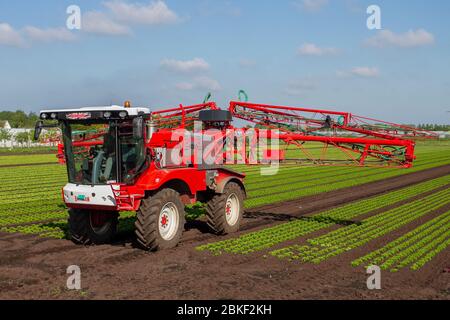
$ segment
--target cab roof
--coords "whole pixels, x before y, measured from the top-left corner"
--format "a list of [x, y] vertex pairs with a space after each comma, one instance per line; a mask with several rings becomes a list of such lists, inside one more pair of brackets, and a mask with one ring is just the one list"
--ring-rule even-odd
[[111, 106], [86, 107], [79, 108], [61, 109], [53, 109], [43, 110], [40, 112], [41, 114], [46, 113], [65, 113], [88, 112], [103, 112], [112, 111], [114, 112], [127, 111], [129, 116], [136, 116], [142, 113], [146, 114], [150, 114], [150, 109], [143, 107], [134, 107], [126, 108], [122, 106], [113, 105]]

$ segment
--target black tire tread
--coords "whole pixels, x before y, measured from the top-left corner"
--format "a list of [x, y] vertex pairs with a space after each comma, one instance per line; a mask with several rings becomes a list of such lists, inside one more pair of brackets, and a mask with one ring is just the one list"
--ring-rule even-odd
[[[180, 206], [184, 209], [180, 213], [180, 225], [181, 231], [184, 227], [185, 221], [184, 206], [181, 202], [179, 193], [172, 189], [164, 189], [151, 196], [149, 196], [142, 200], [140, 207], [137, 212], [137, 218], [135, 224], [135, 229], [136, 239], [138, 246], [145, 250], [154, 251], [166, 248], [172, 247], [172, 245], [168, 245], [160, 238], [158, 224], [160, 209], [164, 204], [170, 201]], [[181, 233], [175, 239], [174, 243], [178, 243]]]
[[88, 212], [83, 210], [73, 209], [69, 209], [69, 214], [68, 223], [70, 236], [72, 241], [77, 244], [84, 245], [103, 244], [111, 242], [117, 232], [118, 218], [118, 213], [111, 213], [113, 216], [111, 220], [111, 224], [109, 229], [102, 235], [95, 234], [91, 227], [90, 222], [90, 216]]
[[[238, 231], [236, 230], [230, 231], [224, 212], [225, 212], [226, 201], [229, 194], [233, 192], [240, 196], [242, 201], [244, 197], [244, 193], [240, 185], [234, 182], [229, 182], [225, 188], [224, 193], [215, 195], [207, 202], [206, 207], [206, 217], [208, 226], [214, 234], [220, 235], [224, 235], [233, 232]], [[243, 203], [241, 203], [241, 212], [243, 209]], [[237, 226], [238, 228], [240, 221], [238, 221]]]

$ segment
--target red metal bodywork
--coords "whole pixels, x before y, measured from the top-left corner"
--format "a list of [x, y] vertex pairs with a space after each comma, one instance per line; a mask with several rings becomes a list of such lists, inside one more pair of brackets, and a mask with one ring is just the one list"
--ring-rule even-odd
[[166, 127], [185, 128], [191, 125], [194, 121], [198, 120], [198, 115], [200, 111], [205, 110], [219, 110], [215, 102], [206, 102], [206, 103], [188, 106], [184, 106], [180, 104], [179, 108], [173, 108], [156, 111], [152, 112], [151, 116], [152, 120], [156, 122], [159, 127]]
[[[206, 176], [208, 171], [216, 172], [214, 185], [220, 185], [224, 181], [232, 179], [237, 180], [243, 185], [245, 174], [232, 171], [222, 167], [201, 168], [194, 162], [195, 152], [188, 158], [183, 157], [183, 161], [177, 166], [159, 167], [155, 159], [157, 147], [172, 150], [182, 142], [182, 138], [173, 135], [175, 129], [185, 129], [198, 119], [198, 115], [201, 110], [218, 110], [214, 101], [202, 104], [185, 107], [176, 108], [153, 112], [148, 120], [152, 121], [162, 128], [155, 132], [149, 140], [145, 135], [146, 147], [153, 160], [149, 162], [147, 169], [138, 177], [133, 185], [115, 184], [111, 185], [117, 205], [113, 207], [104, 207], [96, 206], [96, 210], [119, 211], [134, 211], [138, 210], [142, 199], [148, 194], [174, 184], [185, 189], [186, 193], [182, 195], [182, 201], [186, 204], [195, 204], [199, 192], [206, 192], [210, 186], [207, 185]], [[99, 136], [89, 137], [84, 140], [74, 142], [74, 146], [87, 147], [103, 144], [98, 140]], [[94, 206], [87, 204], [66, 204], [70, 208], [88, 209]], [[64, 149], [61, 143], [58, 147], [58, 158], [64, 158]]]
[[[363, 166], [384, 166], [410, 168], [415, 158], [414, 152], [415, 142], [411, 139], [433, 139], [437, 138], [435, 133], [365, 117], [357, 116], [347, 112], [339, 112], [327, 110], [302, 108], [232, 101], [228, 109], [234, 117], [251, 122], [262, 127], [270, 129], [277, 129], [279, 133], [269, 138], [282, 140], [286, 145], [294, 145], [306, 155], [304, 160], [317, 165], [337, 165], [341, 164]], [[323, 144], [321, 156], [313, 156], [309, 150], [303, 145], [307, 142], [318, 142]], [[347, 157], [346, 161], [329, 159], [328, 149], [338, 150]]]
[[[327, 152], [330, 147], [340, 151], [347, 157], [345, 165], [369, 166], [370, 165], [409, 168], [415, 158], [414, 151], [415, 142], [409, 138], [434, 138], [432, 133], [363, 117], [355, 116], [350, 113], [324, 110], [267, 105], [232, 101], [229, 107], [232, 116], [259, 125], [259, 129], [254, 129], [258, 139], [261, 128], [278, 130], [265, 132], [267, 139], [277, 139], [284, 142], [287, 146], [293, 145], [303, 152], [306, 158], [302, 160], [318, 165], [341, 165], [344, 160], [331, 160], [327, 158]], [[237, 173], [222, 167], [207, 168], [195, 163], [196, 153], [188, 156], [181, 154], [182, 162], [177, 166], [162, 167], [157, 159], [158, 149], [173, 150], [182, 142], [183, 138], [173, 134], [175, 129], [183, 129], [190, 128], [194, 121], [198, 120], [200, 110], [219, 110], [215, 102], [169, 109], [153, 112], [146, 120], [155, 123], [158, 129], [149, 137], [145, 137], [147, 149], [151, 160], [143, 173], [138, 176], [133, 185], [111, 184], [117, 204], [115, 211], [132, 211], [138, 209], [142, 200], [147, 194], [162, 188], [175, 185], [185, 191], [181, 197], [185, 203], [194, 203], [199, 193], [212, 189], [207, 174], [214, 172], [214, 186], [220, 186], [232, 179], [239, 181], [243, 186], [244, 174]], [[262, 151], [264, 160], [284, 160], [287, 156], [285, 150], [274, 150], [267, 148]], [[321, 157], [313, 156], [304, 146], [305, 142], [314, 142], [323, 144]], [[232, 158], [237, 154], [242, 155], [244, 163], [251, 163], [248, 158], [245, 139], [241, 150], [232, 149]], [[98, 144], [97, 137], [91, 137], [75, 142], [76, 146], [90, 146]], [[225, 127], [220, 127], [222, 138], [228, 134], [226, 129], [235, 129], [228, 122]], [[59, 159], [63, 158], [63, 149], [61, 144], [58, 148]], [[231, 155], [219, 151], [221, 160]], [[238, 129], [244, 135], [248, 129]], [[89, 205], [68, 205], [73, 207], [78, 206], [90, 207]], [[111, 208], [97, 208], [101, 210], [111, 210]], [[220, 148], [224, 147], [219, 138]]]

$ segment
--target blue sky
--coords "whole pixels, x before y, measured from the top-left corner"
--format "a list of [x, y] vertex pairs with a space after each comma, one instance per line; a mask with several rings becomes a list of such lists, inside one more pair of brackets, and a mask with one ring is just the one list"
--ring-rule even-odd
[[[0, 0], [0, 109], [5, 110], [23, 109], [36, 111], [42, 108], [119, 104], [128, 99], [135, 105], [147, 106], [156, 109], [200, 102], [208, 91], [212, 91], [216, 101], [225, 108], [229, 100], [236, 98], [239, 89], [245, 89], [254, 102], [334, 109], [404, 123], [449, 123], [450, 112], [450, 2], [445, 0], [425, 1], [414, 0], [378, 1], [348, 0], [243, 0], [239, 1], [217, 0], [171, 0], [165, 1], [135, 0], [72, 0], [12, 1]], [[79, 5], [82, 14], [81, 30], [69, 31], [66, 27], [68, 5]], [[381, 30], [368, 30], [366, 7], [376, 3], [381, 9]]]

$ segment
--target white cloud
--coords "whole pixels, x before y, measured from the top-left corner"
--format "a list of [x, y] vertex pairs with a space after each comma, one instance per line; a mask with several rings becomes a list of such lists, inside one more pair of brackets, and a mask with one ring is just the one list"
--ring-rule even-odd
[[351, 70], [351, 74], [362, 77], [375, 77], [379, 76], [380, 72], [379, 71], [376, 67], [356, 67]]
[[298, 54], [303, 55], [318, 56], [331, 55], [336, 54], [340, 51], [338, 49], [330, 47], [326, 47], [322, 48], [317, 46], [317, 45], [310, 43], [304, 43], [298, 50]]
[[103, 3], [115, 16], [118, 20], [133, 24], [146, 24], [151, 25], [168, 24], [178, 22], [179, 18], [176, 13], [169, 9], [165, 2], [160, 0], [152, 2], [146, 5], [140, 4], [133, 4], [117, 0], [115, 1], [110, 1]]
[[72, 41], [76, 39], [75, 35], [67, 29], [62, 27], [60, 28], [52, 28], [42, 29], [32, 26], [28, 26], [24, 28], [24, 32], [28, 38], [34, 41], [43, 42], [63, 41], [67, 42], [68, 41]]
[[411, 47], [416, 47], [430, 45], [434, 43], [435, 41], [434, 35], [430, 33], [423, 29], [419, 29], [417, 30], [409, 30], [408, 32], [401, 34], [397, 34], [389, 30], [381, 30], [378, 34], [373, 37], [366, 40], [365, 43], [369, 46], [381, 48], [391, 46], [406, 48]]
[[[117, 36], [132, 35], [132, 30], [129, 25], [136, 24], [158, 25], [178, 22], [180, 20], [176, 13], [169, 9], [165, 2], [161, 0], [153, 1], [147, 4], [129, 3], [122, 0], [113, 0], [102, 3], [108, 11], [90, 11], [83, 14], [81, 22], [81, 31], [88, 33], [93, 33], [105, 35]], [[29, 47], [28, 41], [44, 42], [65, 41], [71, 41], [77, 38], [75, 34], [64, 28], [40, 28], [33, 26], [28, 26], [20, 30], [16, 30], [6, 23], [0, 23], [0, 45], [4, 45], [20, 47]]]
[[355, 67], [353, 68], [349, 71], [337, 71], [336, 74], [337, 76], [342, 78], [346, 78], [354, 76], [369, 78], [379, 77], [380, 73], [379, 69], [375, 67], [369, 67], [365, 66], [363, 67]]
[[298, 1], [294, 2], [294, 5], [299, 8], [311, 12], [316, 12], [318, 11], [328, 4], [328, 0], [300, 0], [302, 1]]
[[82, 20], [81, 30], [85, 32], [92, 33], [108, 35], [117, 36], [130, 35], [131, 33], [130, 28], [115, 21], [105, 14], [101, 12], [90, 11], [84, 14]]
[[194, 72], [205, 71], [209, 70], [210, 66], [204, 59], [200, 58], [195, 58], [192, 60], [181, 60], [167, 59], [163, 59], [160, 64], [162, 67], [168, 70], [180, 73], [189, 73]]
[[204, 90], [217, 91], [221, 89], [221, 87], [218, 81], [209, 77], [205, 76], [201, 76], [193, 79], [192, 81], [188, 82], [183, 82], [176, 84], [176, 88], [180, 90], [188, 91], [193, 90]]
[[13, 46], [18, 47], [22, 47], [26, 44], [25, 43], [21, 35], [21, 34], [8, 24], [6, 23], [0, 23], [0, 45]]

